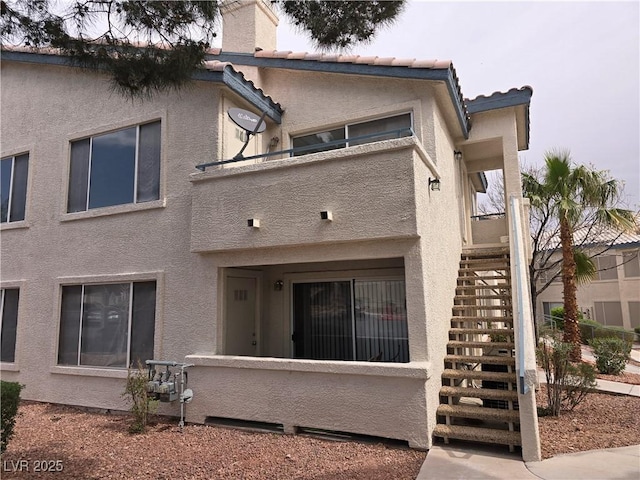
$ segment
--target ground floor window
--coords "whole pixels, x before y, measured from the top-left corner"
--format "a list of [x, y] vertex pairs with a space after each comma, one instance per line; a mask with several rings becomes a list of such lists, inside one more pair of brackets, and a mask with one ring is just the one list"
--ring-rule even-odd
[[409, 362], [408, 334], [404, 280], [352, 280], [293, 283], [293, 325], [294, 357], [299, 358], [327, 360], [401, 362]]
[[595, 318], [601, 324], [609, 326], [623, 326], [622, 313], [622, 306], [621, 302], [594, 302]]
[[80, 365], [124, 368], [153, 358], [155, 322], [156, 288], [156, 281], [63, 286], [58, 356], [58, 363], [62, 365]]
[[15, 351], [19, 296], [19, 289], [0, 289], [0, 313], [1, 321], [0, 330], [1, 341], [0, 360], [3, 362], [15, 362]]

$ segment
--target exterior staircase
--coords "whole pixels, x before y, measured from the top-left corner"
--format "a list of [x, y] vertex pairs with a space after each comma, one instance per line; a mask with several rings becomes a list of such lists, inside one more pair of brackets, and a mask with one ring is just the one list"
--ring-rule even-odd
[[440, 394], [440, 404], [437, 410], [438, 423], [433, 434], [448, 443], [452, 439], [476, 442], [508, 445], [511, 451], [521, 444], [515, 364], [513, 318], [511, 294], [509, 248], [466, 249], [462, 253], [450, 332]]

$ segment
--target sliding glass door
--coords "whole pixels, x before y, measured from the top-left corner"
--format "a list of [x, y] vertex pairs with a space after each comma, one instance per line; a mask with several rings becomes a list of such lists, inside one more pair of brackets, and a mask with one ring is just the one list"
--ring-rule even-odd
[[293, 283], [293, 328], [294, 354], [295, 358], [322, 360], [409, 362], [407, 323], [404, 280], [369, 280], [352, 279], [338, 281]]

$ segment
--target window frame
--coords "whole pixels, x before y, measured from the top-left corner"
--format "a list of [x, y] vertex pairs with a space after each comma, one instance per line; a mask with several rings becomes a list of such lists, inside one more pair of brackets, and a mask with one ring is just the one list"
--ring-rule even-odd
[[[0, 285], [0, 339], [5, 332], [5, 324], [6, 290], [17, 291], [17, 302], [15, 310], [16, 311], [15, 326], [15, 332], [13, 338], [13, 343], [12, 354], [13, 360], [0, 360], [1, 363], [7, 365], [15, 365], [16, 363], [17, 342], [18, 336], [17, 334], [18, 330], [18, 325], [20, 314], [20, 310], [21, 300], [20, 302], [21, 287], [14, 285]], [[2, 354], [4, 355], [5, 351], [2, 347]]]
[[[101, 127], [72, 135], [67, 138], [66, 149], [67, 166], [64, 179], [66, 187], [63, 200], [63, 215], [62, 220], [71, 220], [115, 213], [119, 213], [164, 207], [165, 203], [164, 196], [164, 161], [166, 146], [166, 112], [160, 114], [150, 115], [140, 118]], [[133, 174], [133, 201], [129, 202], [95, 207], [89, 207], [91, 187], [91, 164], [93, 152], [93, 139], [123, 131], [132, 128], [136, 128], [135, 155]], [[142, 201], [138, 200], [139, 157], [140, 145], [140, 126], [159, 123], [159, 134], [157, 176], [157, 199]], [[70, 211], [70, 196], [72, 192], [71, 176], [72, 172], [72, 157], [73, 143], [89, 140], [89, 149], [87, 161], [86, 188], [84, 203], [84, 210]]]
[[[624, 278], [631, 279], [636, 278], [640, 278], [640, 249], [635, 250], [626, 250], [622, 252], [623, 272]], [[632, 268], [637, 272], [631, 272]], [[632, 274], [637, 273], [639, 274]]]
[[[78, 375], [114, 377], [121, 378], [122, 374], [126, 375], [127, 367], [82, 364], [78, 362], [74, 364], [65, 364], [59, 363], [60, 347], [60, 341], [62, 329], [62, 299], [63, 287], [78, 286], [94, 286], [114, 284], [155, 282], [155, 311], [153, 341], [153, 353], [154, 359], [158, 354], [162, 332], [163, 305], [161, 295], [164, 288], [164, 272], [158, 271], [138, 274], [119, 274], [113, 275], [59, 278], [56, 286], [58, 294], [56, 335], [53, 336], [51, 372]], [[128, 326], [127, 353], [127, 362], [129, 359], [131, 344], [131, 319], [129, 319]], [[130, 295], [129, 302], [132, 309], [133, 299]], [[81, 338], [81, 324], [77, 335]], [[80, 346], [77, 354], [80, 355]], [[85, 300], [81, 300], [82, 305]]]
[[[606, 281], [618, 281], [619, 279], [618, 269], [619, 265], [618, 260], [618, 256], [613, 252], [609, 254], [604, 254], [594, 257], [594, 262], [597, 268], [595, 281], [601, 282]], [[613, 265], [601, 265], [601, 262], [605, 262], [605, 259], [610, 259], [608, 258], [612, 258]], [[614, 278], [603, 278], [603, 273], [605, 277], [610, 276]]]
[[[7, 216], [6, 220], [0, 222], [1, 227], [19, 225], [26, 221], [28, 208], [29, 186], [29, 173], [31, 150], [23, 150], [21, 152], [0, 157], [0, 161], [11, 160], [11, 172], [9, 186], [7, 212]], [[24, 182], [24, 194], [22, 214], [22, 218], [16, 220], [12, 219], [12, 208], [14, 200], [16, 169], [16, 159], [19, 157], [26, 157], [26, 166]]]
[[[313, 283], [349, 282], [352, 302], [355, 301], [354, 281], [362, 282], [373, 281], [400, 281], [404, 282], [405, 295], [405, 309], [407, 305], [407, 285], [404, 268], [400, 272], [398, 268], [393, 268], [391, 273], [387, 270], [386, 272], [381, 271], [379, 275], [371, 272], [346, 271], [342, 273], [334, 272], [326, 276], [317, 272], [289, 274], [284, 277], [287, 285], [287, 298], [285, 299], [289, 314], [289, 358], [295, 360], [305, 360], [295, 356], [295, 343], [293, 339], [293, 334], [295, 330], [294, 289], [294, 284]], [[407, 362], [379, 362], [386, 365], [406, 364], [411, 363], [411, 350], [409, 334], [409, 316], [407, 311], [406, 327], [407, 331], [407, 349], [408, 357]], [[305, 359], [320, 362], [336, 362], [348, 364], [363, 361], [354, 359], [344, 360]], [[352, 342], [356, 341], [355, 329], [356, 325], [356, 320], [353, 310], [355, 307], [355, 302], [352, 306], [352, 332], [354, 335]], [[354, 357], [358, 356], [354, 349]]]
[[[413, 110], [411, 109], [405, 111], [389, 112], [377, 116], [359, 120], [352, 120], [339, 123], [319, 129], [315, 129], [304, 133], [290, 135], [290, 142], [291, 148], [303, 148], [294, 146], [294, 141], [300, 138], [327, 133], [338, 130], [342, 130], [345, 138], [336, 139], [337, 145], [329, 147], [325, 149], [321, 148], [322, 144], [317, 144], [318, 148], [311, 151], [298, 154], [293, 152], [289, 155], [292, 157], [306, 155], [314, 153], [318, 153], [345, 148], [352, 146], [363, 145], [388, 139], [379, 140], [374, 138], [370, 141], [366, 141], [357, 142], [356, 145], [350, 145], [350, 138], [358, 138], [349, 136], [349, 129], [356, 126], [397, 117], [409, 116], [409, 128], [412, 134], [397, 138], [405, 138], [411, 136], [415, 136], [415, 118]], [[377, 133], [383, 134], [386, 131], [381, 131]], [[311, 143], [309, 146], [315, 145]], [[344, 144], [344, 146], [338, 146]]]

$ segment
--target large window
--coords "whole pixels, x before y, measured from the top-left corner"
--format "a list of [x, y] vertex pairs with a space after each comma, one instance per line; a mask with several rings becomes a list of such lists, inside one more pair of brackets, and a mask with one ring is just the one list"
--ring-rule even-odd
[[602, 281], [603, 280], [615, 280], [618, 278], [617, 271], [617, 264], [615, 255], [600, 255], [602, 256], [595, 257], [594, 260], [598, 270], [597, 273], [597, 279]]
[[293, 283], [294, 343], [294, 357], [299, 358], [326, 360], [408, 362], [409, 358], [405, 288], [405, 280], [346, 280], [326, 282]]
[[1, 341], [0, 360], [3, 362], [15, 362], [15, 357], [16, 335], [18, 315], [19, 289], [0, 289], [0, 315], [1, 319], [0, 332]]
[[23, 154], [16, 156], [8, 157], [0, 159], [0, 194], [1, 200], [0, 219], [0, 223], [21, 221], [25, 219], [28, 167], [29, 154]]
[[640, 277], [640, 253], [639, 249], [634, 251], [628, 251], [623, 253], [624, 273], [625, 277], [629, 278]]
[[293, 153], [294, 156], [302, 155], [379, 141], [396, 138], [412, 136], [412, 127], [411, 114], [407, 113], [394, 116], [360, 123], [350, 124], [336, 128], [293, 138], [292, 142], [295, 149], [302, 149]]
[[601, 324], [609, 326], [623, 326], [622, 311], [622, 306], [621, 302], [608, 301], [606, 302], [594, 302], [595, 318]]
[[146, 202], [159, 199], [160, 175], [160, 121], [128, 128], [72, 142], [67, 212], [75, 212], [115, 205]]
[[62, 290], [62, 300], [58, 356], [58, 363], [62, 365], [82, 365], [112, 367], [126, 367], [153, 358], [154, 343], [156, 291], [156, 281], [93, 285], [80, 285], [64, 286]]

